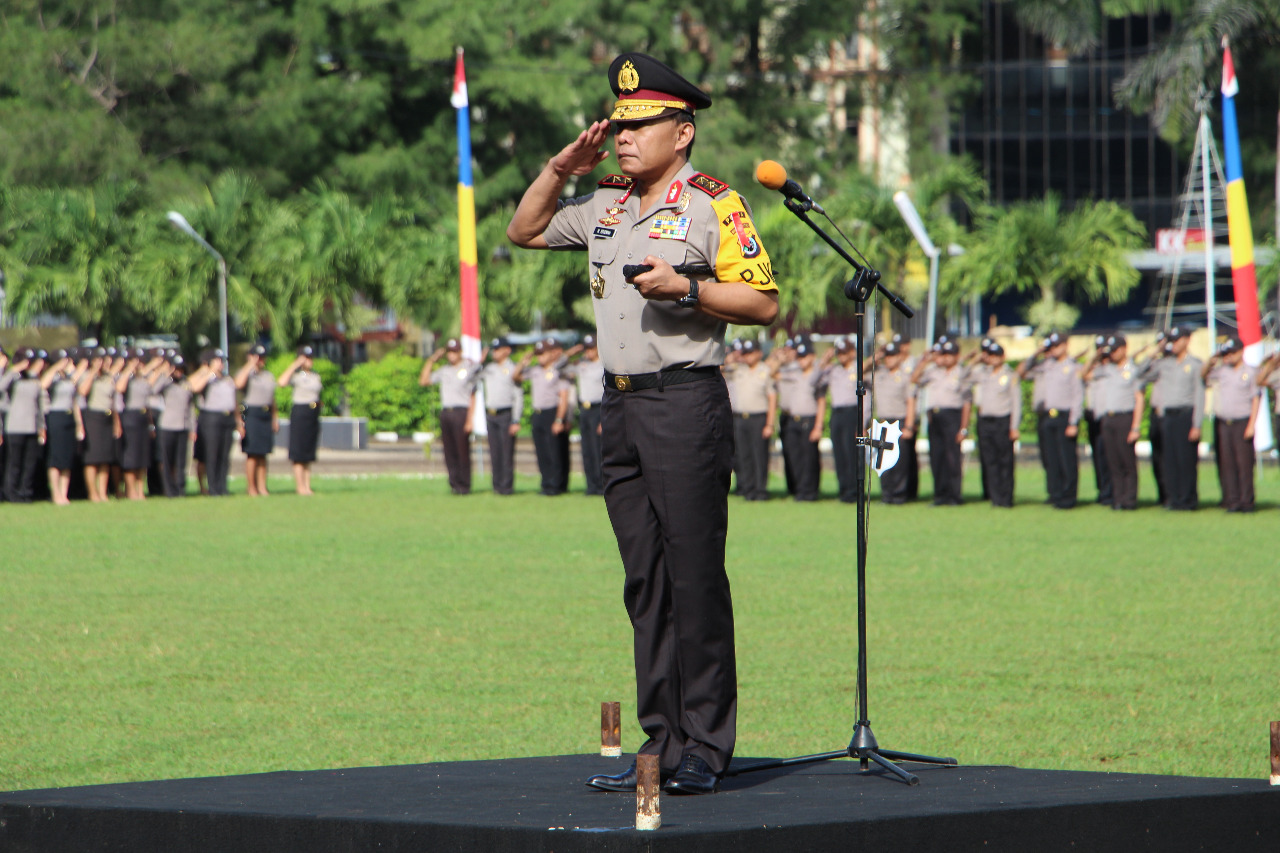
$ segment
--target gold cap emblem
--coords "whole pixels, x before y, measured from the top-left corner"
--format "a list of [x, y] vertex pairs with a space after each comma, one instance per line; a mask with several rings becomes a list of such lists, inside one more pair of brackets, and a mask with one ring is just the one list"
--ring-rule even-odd
[[639, 74], [631, 60], [626, 60], [619, 71], [618, 78], [618, 84], [620, 92], [625, 93], [635, 92], [639, 87], [640, 81]]

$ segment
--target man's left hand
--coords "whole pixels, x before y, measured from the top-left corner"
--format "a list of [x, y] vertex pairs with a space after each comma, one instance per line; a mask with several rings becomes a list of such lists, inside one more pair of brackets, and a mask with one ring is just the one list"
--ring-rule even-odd
[[674, 301], [689, 295], [689, 279], [676, 273], [672, 266], [664, 260], [652, 255], [646, 255], [642, 262], [653, 267], [651, 271], [637, 275], [630, 280], [644, 298], [661, 301]]

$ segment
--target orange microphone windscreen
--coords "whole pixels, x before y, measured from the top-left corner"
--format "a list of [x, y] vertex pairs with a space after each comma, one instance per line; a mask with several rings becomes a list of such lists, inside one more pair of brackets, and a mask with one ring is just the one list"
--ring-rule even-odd
[[756, 169], [756, 178], [759, 183], [769, 189], [778, 190], [784, 185], [787, 179], [787, 173], [785, 168], [774, 160], [763, 160]]

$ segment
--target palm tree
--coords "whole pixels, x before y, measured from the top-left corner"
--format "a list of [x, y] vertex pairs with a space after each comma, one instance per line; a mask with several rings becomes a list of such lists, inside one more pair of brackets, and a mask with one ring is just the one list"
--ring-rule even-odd
[[983, 224], [965, 254], [949, 263], [943, 271], [954, 293], [999, 295], [1009, 291], [1039, 292], [1039, 299], [1027, 311], [1028, 320], [1039, 330], [1072, 328], [1079, 316], [1078, 304], [1096, 302], [1104, 298], [1112, 305], [1124, 301], [1141, 276], [1125, 256], [1146, 243], [1145, 227], [1126, 209], [1110, 201], [1081, 203], [1064, 215], [1059, 198], [1052, 194], [1041, 200], [1018, 203], [994, 215]]

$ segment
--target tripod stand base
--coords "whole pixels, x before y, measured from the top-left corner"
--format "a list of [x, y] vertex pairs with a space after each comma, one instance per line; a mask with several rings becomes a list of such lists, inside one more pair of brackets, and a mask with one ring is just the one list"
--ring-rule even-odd
[[957, 759], [950, 757], [937, 757], [880, 749], [868, 723], [858, 723], [849, 746], [843, 750], [797, 757], [760, 762], [737, 769], [731, 769], [724, 775], [735, 776], [751, 772], [787, 767], [843, 758], [855, 758], [859, 760], [863, 771], [868, 770], [871, 761], [910, 786], [919, 785], [919, 778], [900, 767], [895, 762], [913, 762], [945, 766], [958, 766]]

